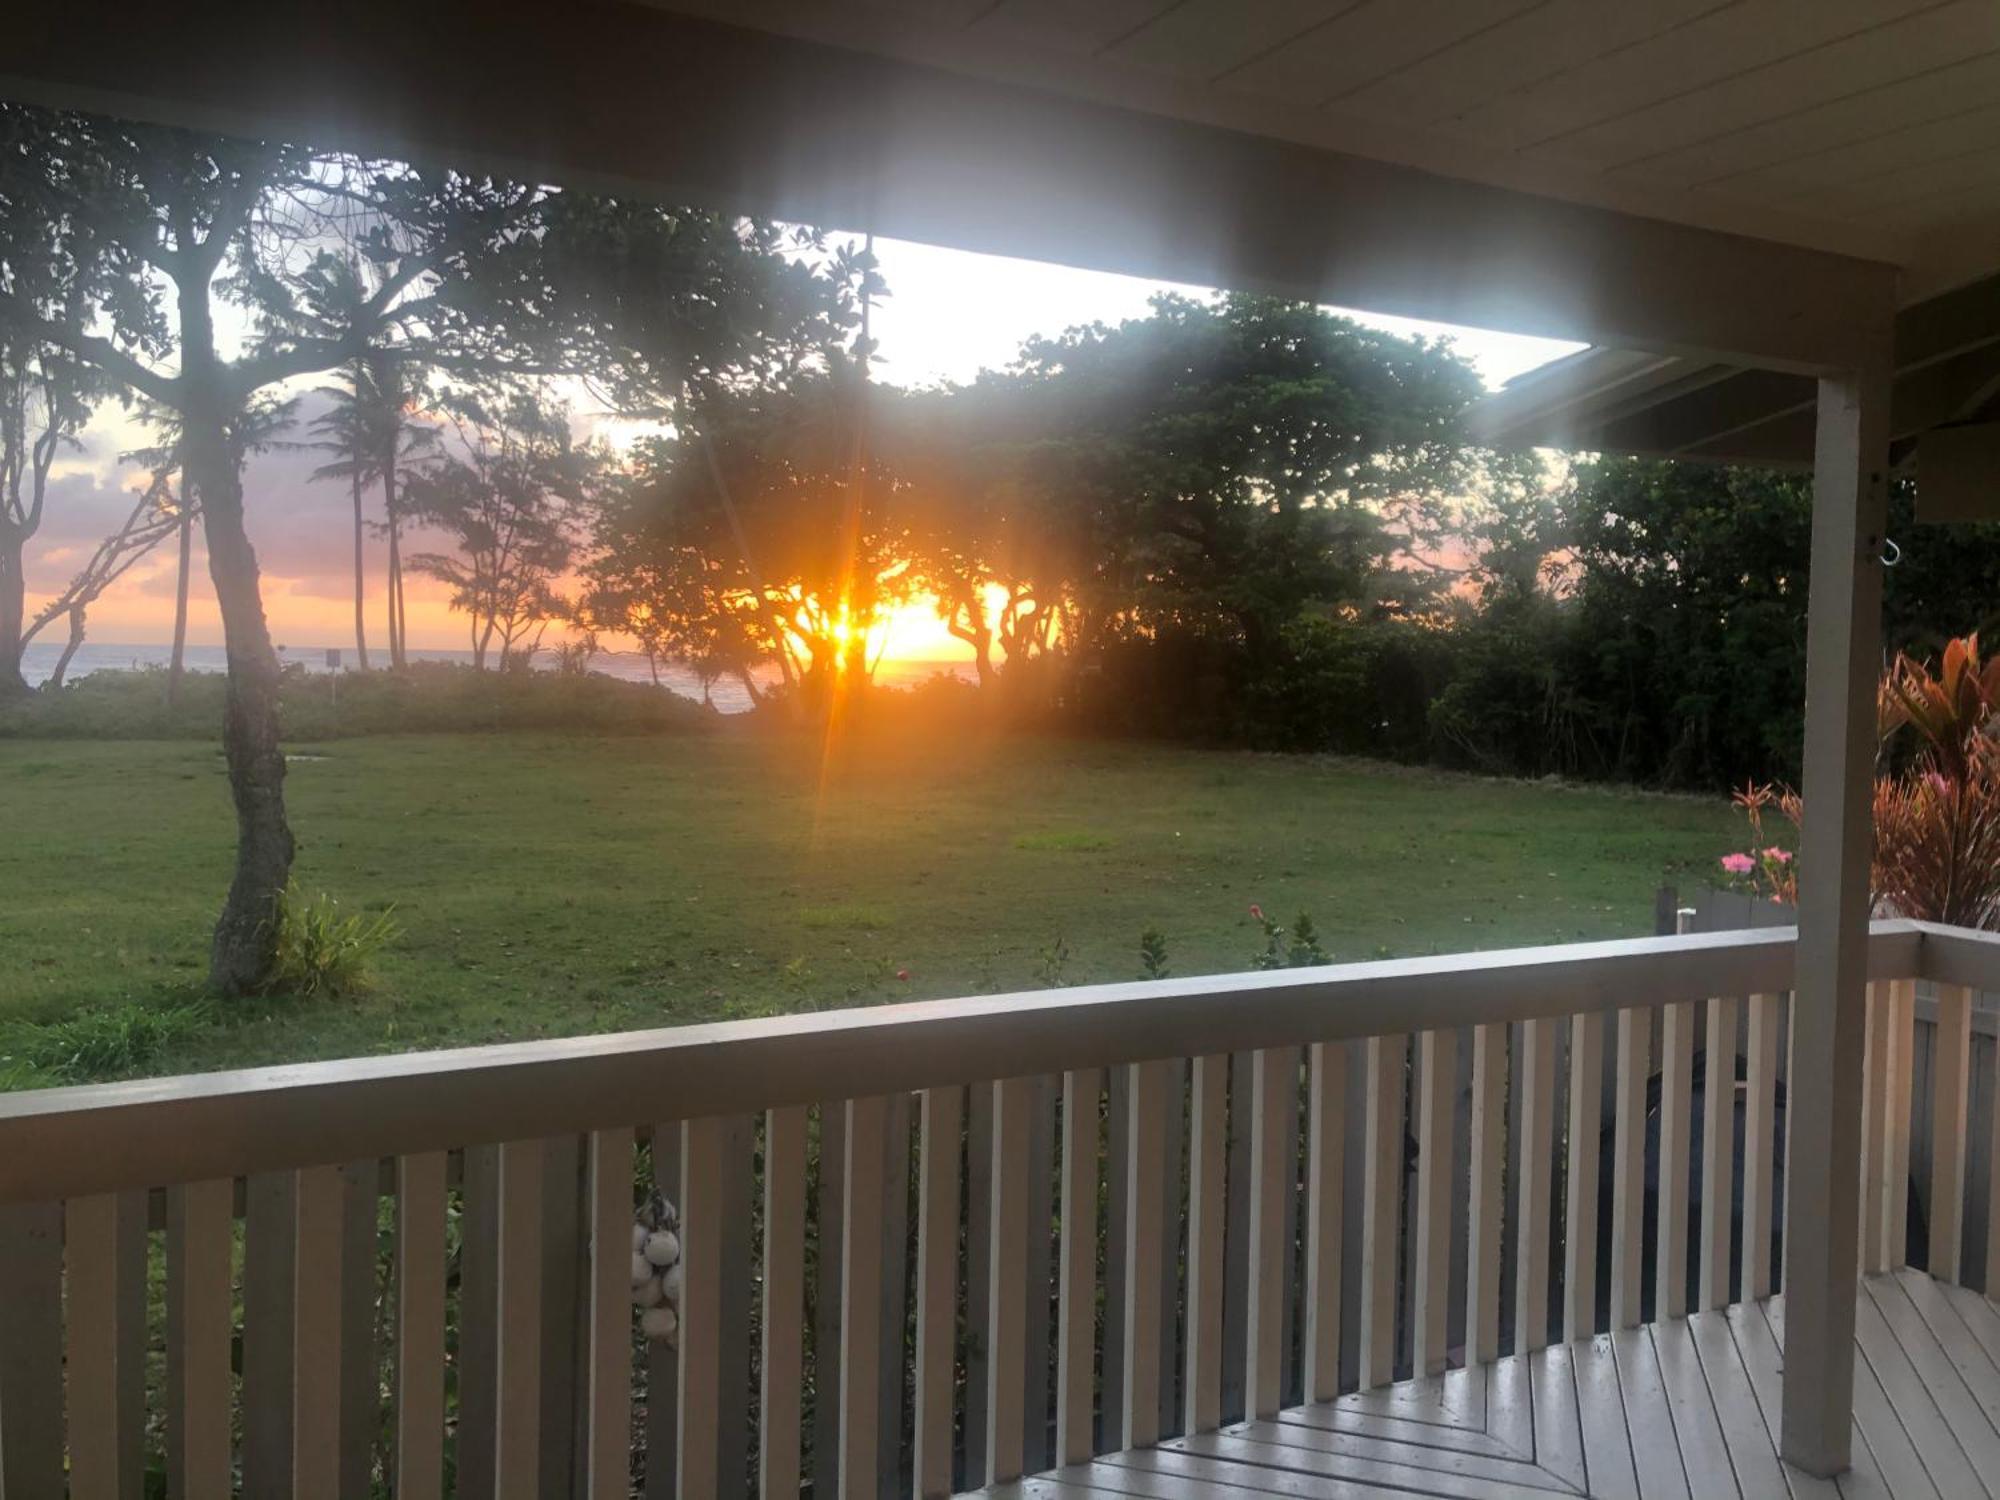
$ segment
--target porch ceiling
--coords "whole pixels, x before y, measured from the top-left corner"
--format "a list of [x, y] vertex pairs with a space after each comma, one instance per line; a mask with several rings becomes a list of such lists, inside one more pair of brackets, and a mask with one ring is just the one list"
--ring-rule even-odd
[[2000, 51], [2000, 14], [1982, 0], [1923, 5], [1910, 0], [1438, 0], [1423, 7], [1353, 0], [682, 0], [647, 7], [624, 0], [270, 3], [266, 0], [68, 0], [15, 17], [0, 65], [0, 95], [473, 164], [972, 249], [1805, 373], [1852, 367], [1864, 358], [1897, 285], [1944, 288], [2000, 267]]
[[1441, 0], [1417, 6], [1381, 0], [754, 0], [660, 0], [666, 8], [1349, 154], [1421, 167], [1445, 175], [1900, 264], [1924, 292], [1992, 263], [2000, 219], [2000, 8], [1979, 0]]
[[[1807, 377], [1700, 359], [1594, 347], [1527, 372], [1473, 408], [1474, 428], [1482, 439], [1504, 446], [1543, 446], [1802, 469], [1812, 466], [1815, 389]], [[1902, 308], [1895, 329], [1896, 370], [1890, 410], [1892, 457], [1898, 464], [1920, 454], [1923, 435], [1933, 429], [2000, 420], [2000, 278], [1994, 276]]]

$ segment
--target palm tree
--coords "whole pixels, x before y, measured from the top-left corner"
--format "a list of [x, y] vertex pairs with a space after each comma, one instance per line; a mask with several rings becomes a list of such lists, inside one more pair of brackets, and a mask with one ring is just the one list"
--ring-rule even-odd
[[[408, 375], [400, 361], [378, 355], [354, 361], [343, 384], [322, 386], [318, 393], [329, 403], [326, 411], [311, 424], [321, 440], [303, 445], [333, 455], [311, 473], [314, 481], [345, 481], [351, 489], [354, 525], [354, 604], [357, 653], [362, 669], [369, 667], [364, 622], [364, 530], [370, 525], [387, 537], [389, 550], [386, 586], [390, 664], [397, 671], [407, 665], [401, 537], [403, 514], [401, 479], [404, 466], [434, 445], [434, 431], [408, 421]], [[383, 491], [384, 519], [376, 524], [364, 520], [364, 488], [379, 480]]]
[[[364, 484], [375, 476], [374, 434], [371, 430], [376, 415], [369, 397], [369, 377], [365, 362], [357, 360], [351, 368], [348, 386], [332, 385], [319, 387], [318, 393], [329, 400], [328, 409], [311, 423], [311, 429], [323, 437], [304, 446], [333, 454], [332, 460], [311, 471], [312, 481], [347, 479], [351, 489], [353, 537], [353, 601], [356, 653], [360, 670], [369, 671], [364, 609], [365, 593], [365, 520], [363, 496]], [[391, 648], [393, 660], [395, 634], [392, 593]]]

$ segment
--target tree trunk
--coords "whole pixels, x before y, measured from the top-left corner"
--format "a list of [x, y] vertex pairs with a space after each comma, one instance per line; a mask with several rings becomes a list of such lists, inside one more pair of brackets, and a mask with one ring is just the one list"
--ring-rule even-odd
[[67, 641], [47, 682], [48, 689], [59, 691], [65, 684], [67, 670], [84, 640], [86, 629], [86, 607], [82, 604], [76, 604], [68, 611], [69, 633]]
[[367, 671], [369, 667], [364, 618], [364, 525], [363, 496], [360, 469], [358, 463], [352, 478], [354, 594], [354, 619], [358, 663], [360, 670]]
[[184, 474], [182, 488], [182, 505], [178, 528], [178, 563], [173, 644], [170, 658], [167, 697], [170, 706], [176, 701], [183, 673], [191, 573], [192, 526], [193, 516], [188, 504], [188, 493]]
[[25, 695], [30, 689], [20, 668], [25, 646], [22, 637], [25, 612], [25, 533], [10, 525], [0, 525], [0, 700]]
[[269, 979], [275, 959], [279, 902], [289, 879], [295, 846], [284, 808], [285, 763], [280, 743], [280, 670], [262, 606], [258, 563], [244, 526], [241, 475], [218, 402], [213, 397], [184, 413], [189, 474], [201, 499], [210, 572], [222, 616], [228, 665], [223, 741], [238, 827], [236, 868], [212, 942], [210, 984], [225, 996], [258, 991]]
[[385, 462], [383, 477], [386, 522], [388, 529], [388, 573], [389, 646], [392, 669], [399, 672], [407, 667], [407, 647], [400, 545], [400, 523], [396, 485], [395, 456], [392, 451]]

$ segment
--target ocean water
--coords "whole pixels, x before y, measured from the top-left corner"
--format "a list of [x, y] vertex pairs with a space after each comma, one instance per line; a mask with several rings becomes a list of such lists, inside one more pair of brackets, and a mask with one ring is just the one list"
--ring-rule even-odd
[[[73, 679], [97, 670], [129, 670], [169, 664], [171, 649], [168, 645], [97, 643], [86, 640], [72, 661], [68, 676]], [[940, 673], [971, 678], [971, 663], [945, 660], [898, 660], [883, 662], [875, 680], [883, 686], [908, 686]], [[352, 669], [357, 661], [352, 648], [302, 647], [280, 646], [281, 660], [315, 672]], [[591, 661], [592, 670], [621, 680], [650, 683], [654, 676], [643, 653], [600, 651]], [[61, 643], [38, 641], [28, 646], [22, 669], [31, 686], [47, 680], [61, 654]], [[703, 692], [697, 676], [683, 667], [662, 663], [657, 674], [660, 687], [699, 701]], [[741, 684], [733, 678], [714, 682], [709, 693], [717, 709], [725, 713], [744, 712], [752, 705]], [[221, 646], [188, 645], [183, 660], [188, 671], [221, 672], [226, 670], [226, 654]], [[470, 650], [413, 649], [408, 654], [415, 660], [472, 664]], [[388, 660], [385, 652], [371, 652], [371, 664], [382, 665]], [[760, 675], [759, 682], [777, 676], [771, 672]], [[542, 660], [553, 662], [553, 653], [543, 652]]]

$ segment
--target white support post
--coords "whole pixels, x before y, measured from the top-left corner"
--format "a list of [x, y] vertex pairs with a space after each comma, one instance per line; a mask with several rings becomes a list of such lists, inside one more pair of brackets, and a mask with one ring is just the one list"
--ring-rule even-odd
[[1792, 1153], [1787, 1184], [1789, 1227], [1784, 1246], [1787, 1338], [1781, 1447], [1785, 1459], [1818, 1476], [1846, 1469], [1850, 1457], [1855, 1325], [1872, 788], [1876, 711], [1892, 340], [1888, 309], [1861, 311], [1875, 329], [1860, 367], [1819, 383], [1809, 604], [1799, 928], [1788, 1130], [1816, 1148]]

